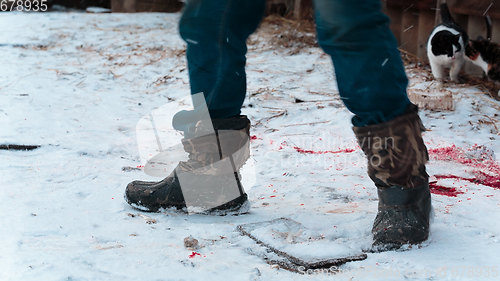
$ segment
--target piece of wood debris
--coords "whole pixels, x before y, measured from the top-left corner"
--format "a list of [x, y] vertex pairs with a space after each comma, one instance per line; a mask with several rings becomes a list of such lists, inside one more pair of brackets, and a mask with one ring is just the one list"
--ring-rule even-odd
[[155, 224], [157, 223], [156, 219], [154, 219], [146, 215], [139, 213], [135, 214], [129, 213], [127, 213], [127, 215], [133, 218], [137, 216], [141, 217], [142, 218], [146, 221], [147, 224]]
[[125, 172], [140, 171], [142, 171], [142, 169], [137, 167], [124, 166], [123, 168], [122, 166], [122, 171]]
[[157, 223], [156, 219], [154, 219], [150, 217], [140, 213], [136, 214], [145, 220], [147, 224], [155, 224]]
[[192, 236], [191, 235], [188, 237], [184, 238], [184, 246], [189, 250], [193, 251], [199, 248], [200, 247], [199, 242], [199, 241]]
[[98, 245], [96, 248], [96, 249], [101, 250], [105, 250], [117, 248], [123, 248], [123, 245], [118, 244], [116, 245], [106, 246], [102, 246]]
[[40, 145], [27, 145], [9, 144], [1, 144], [0, 146], [0, 150], [18, 150], [25, 151], [32, 150], [36, 149], [40, 147]]

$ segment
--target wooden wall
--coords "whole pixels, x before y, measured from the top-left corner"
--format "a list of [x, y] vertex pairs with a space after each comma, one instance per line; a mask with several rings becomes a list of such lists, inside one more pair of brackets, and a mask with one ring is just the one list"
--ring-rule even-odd
[[390, 27], [399, 43], [399, 47], [404, 50], [416, 55], [421, 59], [427, 60], [426, 49], [427, 40], [431, 32], [435, 25], [436, 19], [436, 14], [437, 0], [423, 0], [419, 1], [403, 0], [388, 0], [382, 2], [384, 11], [391, 19], [391, 25]]
[[292, 17], [299, 20], [306, 19], [313, 19], [313, 0], [267, 0], [267, 8], [266, 13], [267, 15], [272, 14], [278, 14], [285, 17]]
[[[438, 6], [442, 3], [447, 2], [454, 18], [467, 32], [472, 40], [479, 36], [490, 38], [494, 41], [500, 43], [500, 1], [486, 0], [382, 0], [383, 11], [391, 18], [391, 29], [398, 41], [400, 48], [417, 56], [424, 61], [428, 61], [426, 48], [428, 38], [434, 26], [441, 22]], [[182, 3], [178, 0], [111, 0], [112, 12], [176, 12], [182, 8]], [[286, 16], [290, 16], [296, 19], [309, 19], [313, 17], [312, 0], [268, 0], [267, 9], [267, 14], [276, 13]], [[483, 75], [482, 70], [468, 62], [464, 68], [466, 73], [479, 76]], [[491, 28], [488, 28], [487, 17], [491, 23]], [[87, 0], [91, 1], [110, 1], [108, 0]], [[73, 2], [82, 0], [69, 0]]]
[[178, 0], [111, 0], [111, 4], [112, 12], [124, 13], [145, 12], [177, 12], [181, 10], [183, 6], [182, 2]]
[[[179, 0], [89, 0], [92, 1], [111, 1], [111, 7], [113, 12], [178, 12], [182, 7], [182, 2]], [[296, 19], [312, 19], [313, 15], [312, 0], [267, 0], [267, 14], [278, 14], [283, 16], [292, 17]], [[69, 0], [72, 1], [82, 1], [80, 0]]]
[[70, 8], [84, 9], [92, 6], [96, 7], [111, 8], [111, 1], [109, 0], [53, 0], [51, 1], [46, 1], [51, 5], [55, 5], [55, 4], [63, 6]]

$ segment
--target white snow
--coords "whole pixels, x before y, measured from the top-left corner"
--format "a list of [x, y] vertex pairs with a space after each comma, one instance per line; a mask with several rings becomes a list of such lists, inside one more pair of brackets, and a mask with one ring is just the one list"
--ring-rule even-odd
[[[314, 278], [318, 280], [332, 280], [331, 276], [306, 276], [274, 268], [246, 250], [257, 246], [250, 238], [241, 236], [236, 230], [236, 225], [287, 217], [299, 222], [330, 240], [339, 239], [345, 246], [366, 249], [370, 246], [370, 231], [377, 208], [377, 191], [366, 174], [366, 163], [351, 131], [350, 114], [340, 101], [330, 59], [319, 49], [305, 49], [295, 56], [270, 47], [263, 42], [250, 46], [247, 69], [248, 93], [243, 111], [252, 121], [252, 157], [257, 173], [255, 186], [245, 186], [253, 206], [249, 215], [218, 217], [167, 212], [146, 214], [157, 222], [149, 224], [140, 216], [130, 217], [128, 213], [138, 214], [122, 199], [125, 186], [132, 180], [159, 180], [139, 171], [123, 172], [122, 167], [136, 167], [141, 165], [135, 130], [138, 121], [155, 109], [167, 104], [175, 111], [191, 107], [183, 40], [178, 35], [177, 24], [180, 14], [92, 14], [77, 12], [45, 12], [41, 13], [2, 13], [0, 19], [0, 144], [37, 144], [43, 147], [29, 152], [0, 150], [0, 280], [288, 280]], [[404, 280], [404, 273], [411, 280], [495, 280], [494, 275], [500, 264], [499, 190], [480, 184], [450, 178], [438, 180], [438, 184], [464, 192], [455, 197], [433, 194], [433, 203], [436, 213], [429, 241], [408, 251], [393, 251], [369, 255], [366, 260], [342, 265], [347, 275], [336, 277], [340, 280], [379, 280], [385, 271], [393, 274], [383, 280]], [[475, 144], [485, 146], [490, 156], [500, 154], [499, 115], [500, 104], [477, 89], [450, 84], [448, 89], [454, 93], [457, 103], [454, 112], [420, 112], [424, 125], [430, 130], [423, 134], [429, 149], [455, 146], [465, 151], [472, 151]], [[433, 159], [428, 166], [429, 175], [451, 175], [472, 179], [485, 166]], [[183, 239], [191, 235], [205, 245], [194, 254], [183, 246]], [[419, 72], [408, 69], [412, 86], [419, 87]], [[321, 154], [299, 153], [294, 147], [305, 150], [339, 152]], [[489, 157], [489, 168], [500, 164]], [[364, 270], [365, 276], [353, 275], [360, 269]]]
[[112, 10], [110, 9], [99, 7], [88, 7], [87, 9], [86, 7], [86, 12], [89, 13], [111, 13]]

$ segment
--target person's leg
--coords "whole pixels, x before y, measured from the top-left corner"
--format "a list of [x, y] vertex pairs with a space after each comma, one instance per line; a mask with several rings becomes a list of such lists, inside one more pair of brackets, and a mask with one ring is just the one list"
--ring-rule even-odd
[[163, 208], [174, 207], [180, 209], [192, 207], [211, 213], [244, 212], [244, 206], [248, 205], [247, 197], [241, 185], [239, 171], [249, 156], [249, 136], [250, 122], [246, 116], [239, 115], [246, 93], [245, 59], [246, 50], [246, 39], [257, 27], [262, 17], [266, 0], [188, 0], [180, 22], [180, 34], [187, 44], [187, 57], [194, 110], [178, 112], [172, 120], [174, 128], [184, 132], [183, 147], [189, 155], [189, 159], [180, 163], [169, 176], [159, 182], [133, 181], [126, 187], [125, 200], [134, 207], [146, 211], [157, 211]]
[[380, 0], [315, 0], [316, 18], [319, 43], [326, 53], [332, 57], [340, 95], [348, 109], [356, 115], [352, 120], [354, 132], [361, 148], [368, 158], [368, 173], [378, 189], [379, 201], [379, 209], [372, 230], [375, 245], [397, 247], [407, 243], [413, 244], [422, 242], [428, 238], [431, 201], [425, 164], [428, 159], [427, 150], [421, 136], [423, 128], [415, 105], [411, 104], [407, 96], [406, 89], [408, 82], [396, 41], [389, 28], [389, 20], [380, 10]]
[[[246, 78], [245, 69], [247, 48], [246, 43], [247, 38], [255, 31], [263, 16], [265, 5], [265, 0], [188, 0], [179, 24], [180, 34], [187, 44], [187, 58], [191, 90], [191, 94], [203, 93], [210, 115], [211, 119], [220, 119], [239, 115], [246, 93]], [[199, 104], [194, 104], [195, 111], [190, 112], [183, 111], [177, 114], [173, 121], [174, 128], [184, 131], [186, 126], [196, 122], [199, 117], [198, 111], [203, 107]]]
[[361, 126], [388, 121], [399, 115], [403, 114], [410, 102], [407, 97], [406, 90], [408, 82], [400, 56], [395, 38], [389, 28], [389, 19], [382, 13], [379, 0], [315, 0], [316, 19], [319, 44], [327, 54], [331, 56], [334, 65], [336, 77], [340, 94], [347, 108], [357, 116], [353, 120], [354, 126]]

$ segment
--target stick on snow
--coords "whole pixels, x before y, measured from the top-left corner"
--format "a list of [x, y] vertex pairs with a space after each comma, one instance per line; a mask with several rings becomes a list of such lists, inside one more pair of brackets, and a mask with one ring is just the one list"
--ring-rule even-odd
[[36, 149], [40, 147], [40, 145], [26, 145], [8, 144], [3, 144], [1, 145], [0, 146], [0, 150], [23, 150], [25, 151], [32, 150]]

